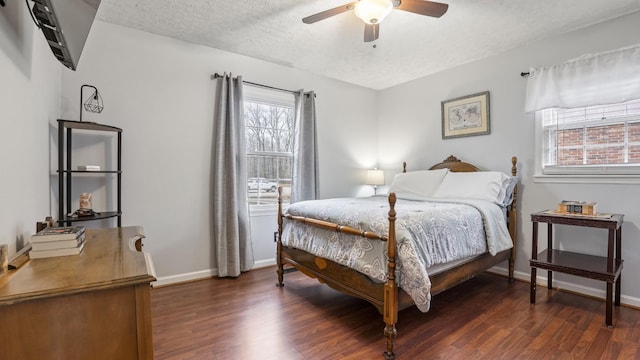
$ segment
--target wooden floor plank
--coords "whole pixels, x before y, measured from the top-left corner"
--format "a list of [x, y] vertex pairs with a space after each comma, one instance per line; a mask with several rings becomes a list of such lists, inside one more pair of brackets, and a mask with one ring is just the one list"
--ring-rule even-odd
[[[236, 279], [211, 279], [157, 288], [152, 291], [153, 336], [155, 359], [162, 360], [272, 360], [375, 359], [381, 359], [385, 346], [382, 317], [373, 306], [363, 301], [339, 293], [300, 273], [285, 274], [285, 288], [276, 288], [275, 267], [250, 271]], [[529, 304], [529, 285], [521, 282], [509, 283], [501, 276], [483, 274], [434, 297], [430, 311], [424, 314], [414, 307], [400, 312], [395, 350], [399, 359], [593, 359], [640, 359], [640, 311], [624, 307], [614, 309], [614, 328], [608, 329], [604, 323], [605, 302], [553, 290], [539, 290], [535, 305]]]

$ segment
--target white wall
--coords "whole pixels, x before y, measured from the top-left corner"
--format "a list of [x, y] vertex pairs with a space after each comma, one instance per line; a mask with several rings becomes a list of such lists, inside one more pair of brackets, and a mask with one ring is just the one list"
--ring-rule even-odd
[[49, 144], [50, 140], [49, 131], [57, 116], [60, 92], [60, 65], [51, 53], [42, 36], [36, 29], [29, 16], [24, 2], [16, 1], [8, 1], [5, 8], [0, 7], [0, 170], [0, 244], [8, 244], [11, 256], [25, 244], [35, 230], [36, 223], [51, 214], [49, 208]]
[[[377, 153], [376, 91], [321, 77], [287, 67], [102, 22], [95, 21], [77, 71], [63, 71], [61, 115], [67, 119], [78, 119], [80, 85], [91, 84], [98, 88], [103, 97], [105, 109], [100, 115], [83, 113], [83, 119], [117, 126], [123, 128], [123, 225], [143, 225], [146, 233], [145, 250], [151, 253], [159, 276], [164, 283], [210, 275], [216, 266], [211, 245], [210, 206], [210, 190], [214, 95], [216, 82], [209, 78], [214, 73], [232, 72], [248, 81], [294, 90], [302, 88], [316, 91], [320, 171], [320, 193], [322, 197], [349, 196], [363, 191], [364, 169], [375, 165]], [[276, 228], [276, 213], [272, 214], [271, 222], [257, 217], [253, 229], [257, 263], [262, 264], [274, 259], [273, 232]]]
[[[638, 28], [640, 13], [630, 15], [553, 38], [524, 45], [520, 48], [480, 61], [475, 62], [379, 92], [379, 136], [381, 167], [399, 170], [402, 161], [407, 160], [409, 168], [418, 169], [440, 161], [451, 154], [487, 169], [510, 172], [510, 160], [513, 155], [519, 158], [520, 187], [519, 224], [516, 269], [520, 278], [528, 280], [530, 270], [528, 261], [531, 256], [531, 213], [553, 207], [563, 199], [598, 201], [598, 211], [624, 213], [623, 248], [624, 267], [622, 284], [623, 302], [640, 305], [640, 284], [630, 275], [640, 273], [640, 210], [636, 199], [640, 198], [640, 185], [538, 183], [533, 181], [534, 165], [534, 123], [532, 115], [523, 113], [526, 82], [520, 75], [520, 71], [528, 71], [529, 67], [549, 66], [588, 53], [599, 52], [640, 43]], [[486, 90], [490, 91], [490, 106], [491, 135], [443, 140], [441, 136], [441, 101]], [[557, 235], [563, 248], [598, 255], [606, 254], [606, 234], [604, 230], [587, 231], [583, 229], [566, 227], [558, 230]], [[559, 275], [554, 277], [561, 280], [558, 286], [599, 296], [604, 295], [604, 283]], [[542, 239], [546, 232], [541, 226]], [[567, 236], [577, 237], [568, 242]], [[547, 242], [540, 241], [541, 246]]]

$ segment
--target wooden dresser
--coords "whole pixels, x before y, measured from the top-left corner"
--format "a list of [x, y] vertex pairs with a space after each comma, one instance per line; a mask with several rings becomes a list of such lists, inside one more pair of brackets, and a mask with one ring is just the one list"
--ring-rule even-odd
[[87, 230], [87, 245], [80, 255], [30, 260], [21, 267], [0, 279], [0, 359], [42, 360], [51, 359], [69, 360], [76, 359], [108, 360], [153, 359], [150, 295], [150, 283], [156, 280], [152, 261], [148, 253], [139, 252], [143, 235], [142, 227], [128, 227]]

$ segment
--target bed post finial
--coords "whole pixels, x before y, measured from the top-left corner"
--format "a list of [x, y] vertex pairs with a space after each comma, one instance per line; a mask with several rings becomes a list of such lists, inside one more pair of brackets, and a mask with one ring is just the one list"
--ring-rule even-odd
[[513, 156], [511, 160], [512, 164], [511, 172], [514, 177], [517, 175], [517, 157], [515, 156]]
[[395, 228], [396, 214], [395, 210], [396, 194], [392, 191], [388, 197], [390, 209], [388, 214], [389, 226], [389, 231], [387, 245], [388, 249], [388, 261], [387, 266], [388, 268], [387, 281], [384, 287], [384, 321], [386, 325], [384, 331], [385, 336], [387, 339], [387, 351], [383, 353], [386, 360], [390, 360], [395, 359], [395, 355], [393, 351], [393, 343], [397, 333], [395, 325], [397, 323], [398, 311], [398, 288], [395, 280], [396, 258], [396, 250]]
[[403, 161], [403, 173], [406, 173], [407, 172], [406, 169], [407, 164], [406, 161]]

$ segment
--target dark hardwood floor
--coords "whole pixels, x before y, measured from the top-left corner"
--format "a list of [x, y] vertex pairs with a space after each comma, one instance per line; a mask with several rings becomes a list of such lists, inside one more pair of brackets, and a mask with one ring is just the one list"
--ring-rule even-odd
[[[275, 267], [250, 271], [236, 279], [212, 279], [152, 289], [153, 338], [155, 359], [285, 360], [292, 359], [381, 359], [385, 346], [382, 316], [368, 303], [339, 293], [298, 272], [285, 274], [285, 288], [276, 288]], [[605, 302], [538, 286], [537, 304], [529, 305], [529, 285], [522, 282], [508, 283], [505, 278], [489, 274], [483, 274], [455, 288], [434, 297], [428, 314], [412, 308], [400, 312], [395, 352], [400, 359], [640, 359], [640, 311], [625, 307], [614, 308], [614, 329], [607, 328], [604, 323]]]

